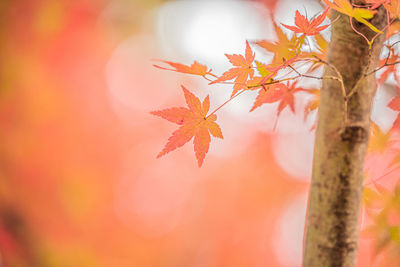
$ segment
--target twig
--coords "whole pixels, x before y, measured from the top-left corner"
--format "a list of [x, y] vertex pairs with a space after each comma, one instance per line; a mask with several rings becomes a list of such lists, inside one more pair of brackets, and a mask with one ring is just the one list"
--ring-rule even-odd
[[331, 69], [335, 71], [336, 74], [339, 79], [339, 81], [341, 85], [342, 93], [344, 98], [346, 98], [347, 92], [346, 94], [346, 89], [343, 80], [343, 78], [341, 74], [335, 66], [324, 60], [315, 55], [311, 55], [315, 58], [320, 62], [326, 65], [331, 68]]
[[396, 42], [391, 45], [390, 44], [389, 52], [385, 60], [385, 63], [381, 65], [381, 66], [370, 72], [364, 75], [367, 76], [368, 76], [375, 73], [380, 70], [387, 66], [390, 66], [395, 65], [400, 63], [400, 61], [392, 62], [393, 63], [388, 63], [389, 60], [391, 55], [392, 55], [393, 47], [398, 44], [400, 43], [400, 41], [396, 41]]
[[298, 73], [298, 76], [306, 78], [316, 79], [320, 80], [327, 79], [335, 80], [340, 82], [340, 79], [338, 77], [332, 76], [324, 76], [320, 77], [304, 74], [303, 74], [299, 72], [293, 67], [290, 65], [287, 66], [292, 69], [297, 75]]
[[243, 90], [232, 96], [226, 101], [221, 105], [218, 107], [212, 112], [207, 116], [204, 118], [206, 119], [217, 112], [220, 109], [232, 100], [241, 94], [245, 91], [247, 90], [245, 89], [243, 89]]

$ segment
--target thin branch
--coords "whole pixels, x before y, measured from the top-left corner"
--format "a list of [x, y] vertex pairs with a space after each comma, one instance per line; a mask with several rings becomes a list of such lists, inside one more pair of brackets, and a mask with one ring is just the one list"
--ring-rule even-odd
[[336, 67], [328, 62], [322, 59], [315, 55], [311, 55], [315, 58], [320, 62], [326, 65], [332, 69], [336, 74], [339, 79], [339, 81], [341, 85], [342, 93], [344, 98], [346, 98], [347, 92], [346, 94], [346, 89], [343, 81], [343, 77]]
[[218, 107], [212, 112], [207, 116], [204, 118], [206, 119], [217, 112], [220, 109], [232, 100], [247, 90], [245, 89], [243, 89], [243, 90], [239, 92], [233, 96], [232, 96], [226, 101], [221, 105]]
[[218, 76], [210, 72], [209, 72], [205, 75], [209, 75], [215, 78], [218, 78]]
[[320, 77], [304, 74], [303, 74], [299, 72], [293, 67], [290, 65], [287, 66], [292, 69], [298, 76], [306, 78], [316, 79], [320, 80], [327, 79], [335, 80], [340, 82], [340, 79], [338, 77], [332, 76], [324, 76]]
[[396, 41], [396, 42], [391, 45], [390, 44], [389, 52], [385, 60], [385, 63], [381, 65], [381, 66], [370, 72], [364, 75], [367, 76], [368, 76], [375, 73], [380, 70], [387, 66], [390, 66], [395, 65], [400, 63], [400, 61], [392, 62], [393, 63], [388, 63], [389, 60], [391, 55], [392, 55], [392, 51], [394, 46], [400, 43], [400, 41]]
[[251, 85], [247, 86], [247, 89], [250, 89], [264, 86], [280, 83], [286, 81], [297, 79], [301, 77], [302, 76], [294, 76], [296, 77], [292, 77], [278, 80], [272, 80], [271, 82], [267, 82], [256, 85]]
[[390, 49], [387, 58], [386, 56], [385, 62], [384, 64], [372, 71], [364, 75], [367, 76], [368, 76], [375, 73], [380, 70], [386, 66], [387, 66], [389, 58], [390, 58], [391, 54], [391, 50]]

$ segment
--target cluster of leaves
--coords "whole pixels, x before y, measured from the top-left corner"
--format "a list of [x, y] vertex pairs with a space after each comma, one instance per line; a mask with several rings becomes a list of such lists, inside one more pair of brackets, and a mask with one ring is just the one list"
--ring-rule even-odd
[[[258, 95], [250, 111], [253, 111], [265, 104], [278, 102], [277, 118], [287, 106], [295, 114], [295, 95], [299, 92], [304, 92], [313, 96], [304, 108], [304, 118], [306, 119], [310, 113], [318, 109], [320, 92], [319, 88], [304, 88], [299, 86], [300, 78], [319, 79], [334, 79], [341, 83], [345, 104], [354, 91], [345, 89], [341, 75], [334, 66], [330, 65], [325, 59], [328, 46], [328, 42], [320, 32], [330, 27], [328, 23], [324, 24], [330, 11], [334, 10], [342, 16], [348, 17], [350, 25], [356, 33], [361, 35], [371, 47], [376, 37], [385, 32], [387, 41], [387, 55], [382, 59], [380, 67], [367, 73], [363, 77], [379, 73], [378, 86], [382, 87], [389, 77], [393, 76], [397, 86], [397, 95], [388, 103], [389, 108], [399, 113], [390, 131], [384, 132], [374, 123], [372, 123], [369, 148], [369, 154], [398, 151], [400, 127], [400, 79], [397, 72], [397, 65], [400, 61], [400, 57], [395, 48], [399, 41], [390, 45], [390, 41], [400, 32], [400, 0], [367, 0], [367, 6], [357, 6], [352, 4], [347, 0], [323, 0], [327, 7], [321, 14], [311, 19], [306, 18], [297, 10], [295, 14], [294, 25], [280, 24], [293, 33], [286, 35], [277, 23], [273, 22], [273, 26], [277, 40], [260, 40], [250, 43], [263, 49], [272, 56], [269, 63], [258, 61], [248, 41], [243, 55], [233, 54], [225, 54], [231, 64], [231, 68], [220, 75], [214, 74], [210, 68], [195, 61], [191, 66], [168, 61], [162, 61], [168, 68], [157, 65], [155, 67], [178, 72], [200, 76], [208, 81], [210, 85], [217, 84], [231, 84], [233, 88], [231, 97], [209, 114], [210, 102], [208, 95], [202, 102], [182, 85], [187, 107], [169, 108], [151, 113], [181, 126], [172, 135], [164, 148], [157, 156], [160, 157], [194, 139], [194, 151], [200, 168], [208, 151], [212, 136], [223, 139], [223, 135], [219, 126], [216, 122], [216, 112], [232, 100], [242, 94], [249, 91], [256, 91]], [[366, 232], [375, 233], [375, 252], [377, 253], [386, 248], [399, 260], [400, 248], [399, 221], [400, 215], [400, 187], [396, 187], [394, 194], [376, 185], [375, 182], [386, 175], [374, 179], [369, 184], [374, 186], [366, 190], [364, 196], [367, 212], [373, 219], [373, 224], [368, 227]], [[378, 29], [369, 21], [382, 6], [387, 12], [387, 26], [383, 29]], [[353, 19], [369, 27], [376, 34], [370, 41], [353, 26]], [[337, 76], [314, 76], [322, 65], [335, 70]], [[392, 171], [400, 168], [400, 152], [390, 165]], [[371, 203], [380, 203], [377, 212]], [[307, 48], [315, 47], [314, 52]], [[304, 73], [299, 73], [300, 66]]]
[[[347, 0], [323, 0], [327, 7], [321, 14], [309, 20], [298, 11], [295, 12], [294, 26], [283, 24], [281, 25], [292, 32], [291, 37], [287, 36], [278, 24], [273, 21], [273, 25], [277, 41], [261, 40], [251, 43], [264, 49], [268, 53], [273, 55], [270, 62], [266, 63], [256, 60], [255, 54], [247, 41], [244, 55], [232, 54], [224, 54], [233, 66], [221, 75], [214, 74], [210, 68], [195, 61], [191, 66], [169, 61], [164, 61], [170, 68], [154, 65], [157, 68], [201, 76], [211, 84], [232, 84], [233, 88], [231, 97], [209, 114], [209, 96], [204, 100], [202, 106], [199, 99], [184, 88], [184, 93], [188, 108], [174, 108], [151, 112], [154, 114], [182, 126], [173, 133], [164, 149], [159, 153], [159, 157], [187, 143], [194, 137], [195, 153], [200, 167], [209, 148], [210, 136], [222, 138], [222, 134], [216, 121], [216, 112], [233, 99], [247, 91], [257, 91], [258, 95], [250, 112], [265, 104], [279, 102], [277, 116], [288, 106], [294, 114], [295, 110], [295, 93], [304, 92], [314, 96], [304, 108], [305, 119], [311, 112], [318, 109], [319, 101], [319, 88], [303, 88], [298, 86], [299, 78], [324, 79], [335, 79], [342, 83], [344, 98], [350, 97], [354, 92], [346, 93], [340, 73], [337, 72], [335, 77], [319, 77], [311, 75], [324, 64], [332, 68], [336, 68], [325, 61], [328, 42], [320, 32], [329, 28], [329, 24], [322, 25], [326, 19], [330, 10], [334, 10], [348, 17], [354, 31], [362, 35], [371, 46], [374, 39], [386, 29], [378, 29], [367, 20], [373, 17], [377, 9], [383, 5], [388, 15], [389, 39], [391, 35], [399, 33], [400, 24], [393, 22], [400, 17], [400, 0], [368, 0], [368, 5], [363, 7], [355, 6]], [[392, 46], [388, 46], [389, 52], [387, 58], [383, 60], [381, 67], [368, 75], [375, 73], [380, 69], [384, 70], [379, 79], [381, 85], [393, 73], [395, 80], [399, 81], [396, 71], [396, 65], [399, 60]], [[369, 40], [355, 29], [352, 23], [353, 19], [367, 26], [377, 34], [373, 39]], [[388, 106], [393, 110], [400, 111], [400, 98], [396, 96]], [[400, 129], [400, 114], [392, 127]], [[307, 68], [306, 73], [301, 73], [296, 69], [300, 62], [302, 68]], [[306, 51], [305, 46], [310, 47], [312, 42], [317, 51]]]
[[[213, 73], [208, 67], [197, 62], [188, 65], [167, 61], [161, 61], [171, 68], [155, 65], [155, 67], [200, 76], [209, 81], [209, 84], [232, 84], [233, 90], [230, 98], [216, 109], [209, 114], [209, 97], [207, 96], [202, 105], [199, 99], [183, 87], [184, 93], [188, 108], [173, 108], [152, 112], [154, 114], [182, 126], [173, 133], [164, 149], [159, 153], [158, 158], [188, 142], [194, 137], [195, 153], [200, 167], [209, 148], [210, 136], [223, 138], [220, 128], [216, 122], [216, 112], [233, 99], [247, 91], [257, 91], [258, 95], [250, 112], [267, 103], [279, 102], [277, 113], [278, 117], [287, 106], [295, 113], [295, 99], [294, 95], [298, 92], [305, 92], [313, 95], [314, 99], [308, 104], [305, 112], [306, 116], [318, 107], [319, 89], [306, 89], [298, 86], [298, 79], [316, 70], [325, 57], [325, 53], [328, 43], [320, 33], [330, 25], [322, 25], [330, 9], [326, 9], [323, 13], [314, 19], [309, 20], [296, 11], [295, 26], [282, 25], [295, 33], [289, 38], [275, 22], [274, 28], [278, 41], [259, 40], [254, 43], [273, 55], [271, 62], [267, 64], [255, 59], [255, 54], [247, 41], [244, 55], [232, 54], [225, 54], [232, 67], [219, 76]], [[313, 41], [319, 49], [317, 52], [302, 51], [308, 35], [309, 42]], [[294, 68], [299, 62], [306, 63], [311, 63], [306, 74], [301, 74]], [[309, 38], [314, 35], [314, 39]]]

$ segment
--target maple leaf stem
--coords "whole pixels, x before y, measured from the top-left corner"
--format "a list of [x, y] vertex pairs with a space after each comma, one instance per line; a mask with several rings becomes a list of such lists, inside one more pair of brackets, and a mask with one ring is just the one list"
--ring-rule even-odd
[[223, 84], [236, 85], [234, 84], [240, 85], [246, 87], [248, 88], [246, 89], [250, 89], [267, 85], [270, 85], [283, 82], [286, 81], [288, 81], [300, 78], [300, 76], [294, 76], [296, 77], [292, 77], [278, 80], [274, 80], [270, 82], [267, 82], [254, 85], [248, 85], [244, 83], [228, 82], [218, 82], [219, 84]]
[[303, 74], [297, 71], [295, 68], [290, 65], [288, 65], [292, 70], [298, 74], [298, 76], [306, 78], [316, 79], [320, 80], [327, 79], [335, 80], [340, 82], [340, 79], [338, 77], [330, 76], [324, 76], [320, 77], [309, 75]]
[[367, 76], [372, 74], [387, 66], [389, 66], [396, 65], [400, 63], [400, 61], [395, 61], [397, 62], [383, 64], [383, 65], [367, 74], [365, 75]]
[[[347, 98], [349, 98], [356, 93], [357, 89], [359, 84], [365, 77], [375, 73], [383, 68], [387, 66], [392, 66], [400, 63], [400, 61], [389, 63], [388, 62], [392, 53], [393, 47], [395, 45], [399, 43], [400, 43], [400, 41], [397, 41], [392, 45], [386, 58], [384, 64], [381, 65], [381, 66], [370, 72], [364, 73], [356, 83], [350, 91], [347, 96]], [[366, 70], [368, 70], [370, 62], [371, 62], [371, 53], [369, 53], [369, 58]]]
[[205, 76], [202, 76], [204, 79], [210, 82], [214, 81], [210, 79]]
[[[208, 73], [205, 75], [209, 75], [215, 78], [218, 78], [218, 76], [212, 73]], [[205, 77], [205, 76], [204, 75], [204, 77]]]
[[226, 101], [218, 107], [212, 112], [207, 116], [204, 118], [206, 119], [217, 112], [219, 110], [227, 104], [232, 100], [241, 94], [245, 91], [246, 91], [246, 89], [242, 89], [242, 90], [231, 97]]
[[253, 88], [265, 86], [279, 83], [286, 81], [294, 80], [299, 78], [301, 77], [299, 74], [298, 76], [282, 79], [278, 80], [274, 80], [270, 82], [267, 82], [256, 85], [253, 85], [247, 86], [247, 89], [251, 89]]

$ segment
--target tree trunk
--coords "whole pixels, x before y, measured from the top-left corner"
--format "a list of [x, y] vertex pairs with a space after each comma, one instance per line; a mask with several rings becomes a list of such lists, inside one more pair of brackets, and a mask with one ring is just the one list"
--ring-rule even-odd
[[[334, 65], [343, 78], [344, 89], [337, 80], [324, 80], [321, 91], [321, 99], [315, 145], [312, 180], [309, 199], [305, 241], [304, 267], [355, 266], [357, 249], [358, 237], [359, 216], [362, 196], [364, 175], [363, 168], [368, 142], [371, 106], [376, 89], [376, 82], [375, 75], [363, 76], [377, 67], [379, 63], [379, 55], [383, 45], [384, 34], [375, 39], [371, 50], [363, 37], [354, 32], [349, 23], [349, 17], [332, 11], [331, 19], [341, 16], [332, 26], [331, 40], [328, 51], [328, 61], [332, 67], [325, 65], [325, 76], [339, 76], [332, 66]], [[386, 23], [386, 14], [382, 7], [371, 21], [377, 28], [382, 29]], [[353, 20], [353, 26], [370, 40], [374, 37], [375, 33], [365, 26]], [[354, 86], [355, 93], [348, 99], [346, 112], [343, 88], [348, 95]]]

